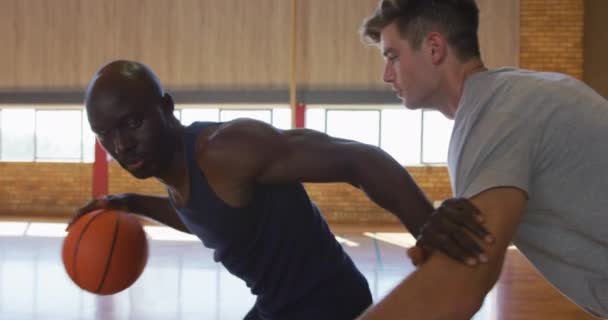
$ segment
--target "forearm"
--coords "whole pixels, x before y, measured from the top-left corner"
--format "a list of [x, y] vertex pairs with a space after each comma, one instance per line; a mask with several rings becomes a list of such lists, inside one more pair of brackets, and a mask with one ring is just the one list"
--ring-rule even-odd
[[[428, 260], [379, 303], [368, 310], [360, 319], [370, 320], [377, 319], [387, 320], [400, 319], [470, 319], [480, 307], [486, 295], [498, 279], [508, 247], [521, 218], [526, 201], [526, 194], [521, 190], [514, 188], [492, 188], [481, 193], [470, 200], [484, 215], [487, 228], [497, 238], [493, 244], [479, 243], [488, 257], [488, 262], [474, 267], [467, 266], [451, 259], [436, 250]], [[424, 308], [432, 304], [432, 308]]]
[[424, 225], [434, 209], [431, 202], [427, 198], [406, 170], [397, 162], [385, 152], [378, 148], [379, 153], [367, 148], [361, 151], [364, 155], [355, 159], [361, 159], [354, 164], [354, 175], [355, 179], [352, 183], [364, 191], [368, 196], [372, 200], [383, 208], [396, 215], [414, 236], [418, 236], [420, 228]]
[[152, 196], [136, 194], [130, 194], [128, 202], [129, 210], [134, 213], [141, 215], [183, 232], [191, 233], [183, 223], [167, 197]]
[[404, 280], [383, 299], [364, 313], [358, 320], [369, 320], [418, 319], [439, 320], [448, 319], [452, 320], [471, 319], [481, 306], [486, 294], [492, 287], [500, 271], [500, 265], [503, 259], [494, 259], [491, 264], [473, 268], [460, 264], [441, 254], [434, 254], [431, 259]]

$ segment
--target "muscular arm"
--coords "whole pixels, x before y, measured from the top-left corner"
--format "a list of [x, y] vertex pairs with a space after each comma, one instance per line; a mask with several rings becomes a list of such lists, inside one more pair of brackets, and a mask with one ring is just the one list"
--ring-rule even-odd
[[281, 131], [261, 122], [250, 120], [237, 120], [224, 125], [208, 138], [199, 140], [198, 156], [199, 164], [217, 189], [238, 190], [239, 196], [232, 200], [236, 205], [243, 204], [255, 183], [324, 182], [347, 182], [362, 189], [374, 202], [396, 215], [415, 236], [434, 208], [404, 168], [380, 148], [342, 139], [337, 139], [316, 131], [304, 129]]
[[[486, 218], [488, 229], [497, 237], [494, 245], [484, 247], [489, 258], [489, 263], [472, 268], [463, 265], [438, 252], [434, 253], [429, 260], [403, 281], [381, 301], [366, 312], [359, 319], [363, 320], [384, 319], [382, 320], [401, 319], [470, 319], [480, 308], [486, 295], [496, 282], [500, 273], [507, 248], [521, 219], [526, 200], [526, 194], [518, 188], [493, 188], [485, 191], [469, 200], [476, 205]], [[434, 306], [428, 309], [429, 302]]]

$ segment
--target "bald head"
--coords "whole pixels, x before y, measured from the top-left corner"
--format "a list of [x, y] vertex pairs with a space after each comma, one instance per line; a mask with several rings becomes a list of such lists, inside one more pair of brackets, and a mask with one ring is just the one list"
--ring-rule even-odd
[[118, 60], [109, 63], [101, 68], [94, 76], [87, 89], [85, 97], [85, 102], [88, 108], [92, 105], [105, 102], [116, 103], [127, 102], [134, 99], [147, 101], [149, 102], [160, 99], [164, 94], [163, 88], [155, 74], [146, 66], [140, 63], [126, 60]]

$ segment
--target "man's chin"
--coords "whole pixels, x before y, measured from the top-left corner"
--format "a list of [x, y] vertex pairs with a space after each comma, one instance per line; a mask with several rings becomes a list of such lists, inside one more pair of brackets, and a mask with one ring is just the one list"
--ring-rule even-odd
[[129, 169], [126, 165], [121, 164], [121, 166], [124, 170], [128, 172], [134, 177], [138, 179], [146, 179], [152, 177], [153, 177], [153, 174], [149, 171], [151, 170], [145, 170], [148, 168], [140, 168], [133, 170]]
[[411, 103], [408, 103], [408, 100], [404, 97], [400, 95], [397, 95], [397, 98], [401, 101], [402, 105], [407, 109], [412, 110], [418, 109]]
[[153, 177], [153, 175], [148, 172], [146, 172], [143, 170], [137, 170], [135, 171], [129, 171], [130, 174], [134, 177], [138, 179], [147, 179]]
[[409, 100], [402, 98], [403, 105], [408, 109], [411, 110], [417, 110], [427, 108], [427, 106], [423, 106], [425, 105], [419, 101]]

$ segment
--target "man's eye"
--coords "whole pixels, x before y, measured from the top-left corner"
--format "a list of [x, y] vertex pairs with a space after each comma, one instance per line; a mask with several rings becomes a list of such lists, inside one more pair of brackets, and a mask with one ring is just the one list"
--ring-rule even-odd
[[130, 128], [137, 128], [141, 126], [142, 122], [143, 122], [141, 118], [132, 118], [127, 121], [127, 126]]

